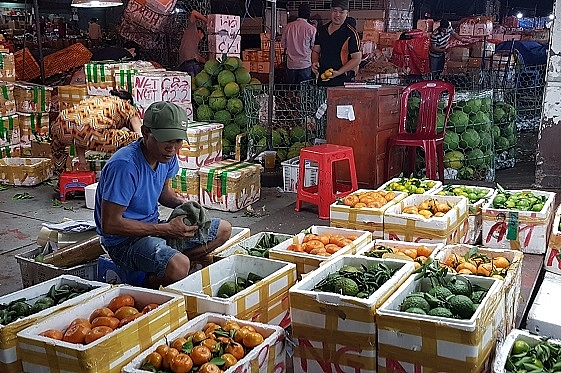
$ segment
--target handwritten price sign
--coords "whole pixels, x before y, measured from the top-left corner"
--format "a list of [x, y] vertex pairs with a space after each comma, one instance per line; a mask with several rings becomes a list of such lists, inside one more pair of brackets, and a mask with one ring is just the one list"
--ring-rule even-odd
[[221, 31], [225, 31], [229, 34], [237, 34], [240, 28], [240, 18], [239, 16], [219, 14], [209, 14], [207, 18], [208, 20], [207, 28], [210, 33], [217, 33]]
[[241, 35], [237, 35], [235, 38], [228, 35], [208, 35], [209, 51], [215, 53], [229, 53], [240, 54]]
[[182, 104], [191, 103], [191, 79], [189, 75], [178, 72], [176, 73], [156, 74], [152, 73], [138, 74], [135, 78], [135, 83], [133, 93], [135, 102], [142, 106], [148, 106], [152, 103], [158, 101], [167, 101]]

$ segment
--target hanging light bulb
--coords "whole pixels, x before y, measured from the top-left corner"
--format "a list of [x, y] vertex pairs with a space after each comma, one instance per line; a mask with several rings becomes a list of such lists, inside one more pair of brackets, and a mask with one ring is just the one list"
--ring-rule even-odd
[[123, 5], [122, 1], [120, 0], [72, 0], [72, 2], [71, 6], [74, 7], [89, 8], [93, 8], [110, 7], [119, 6]]
[[518, 12], [516, 16], [519, 20], [520, 19], [523, 17], [523, 14], [520, 12]]

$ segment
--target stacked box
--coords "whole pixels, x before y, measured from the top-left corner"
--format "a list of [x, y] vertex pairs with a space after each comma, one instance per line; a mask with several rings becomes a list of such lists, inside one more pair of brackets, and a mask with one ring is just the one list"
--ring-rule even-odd
[[15, 62], [13, 53], [0, 53], [0, 80], [4, 81], [15, 82]]
[[[295, 193], [297, 192], [299, 177], [299, 156], [287, 160], [281, 163], [283, 170], [283, 183], [285, 192], [291, 192]], [[317, 163], [313, 162], [307, 161], [305, 166], [304, 185], [306, 187], [318, 184], [318, 168]]]
[[138, 65], [134, 65], [134, 67], [124, 69], [122, 68], [115, 68], [113, 72], [114, 76], [114, 82], [116, 90], [120, 90], [127, 91], [132, 94], [134, 85], [136, 80], [136, 74], [141, 71], [165, 71], [165, 69], [155, 69], [152, 65], [140, 64]]
[[14, 96], [16, 104], [16, 108], [18, 112], [27, 113], [42, 113], [50, 111], [51, 105], [51, 95], [53, 88], [41, 85], [24, 82], [18, 82], [14, 84]]
[[544, 259], [544, 266], [545, 270], [557, 274], [561, 274], [561, 231], [560, 227], [561, 219], [561, 206], [557, 208], [553, 222], [551, 234], [549, 239], [546, 253]]
[[241, 35], [217, 34], [208, 35], [209, 52], [219, 55], [223, 55], [223, 54], [240, 56], [241, 51], [240, 47], [241, 43]]
[[52, 163], [50, 159], [44, 158], [25, 158], [13, 157], [11, 158], [0, 159], [0, 183], [5, 184], [19, 186], [30, 186], [37, 185], [49, 179], [53, 174]]
[[477, 58], [488, 57], [490, 57], [494, 54], [495, 50], [495, 44], [488, 42], [476, 42], [471, 44], [469, 49], [470, 53], [470, 57]]
[[[289, 290], [290, 310], [292, 321], [292, 337], [294, 346], [294, 372], [346, 371], [376, 372], [377, 361], [376, 340], [377, 327], [376, 316], [377, 310], [414, 270], [414, 264], [402, 261], [350, 256], [342, 256], [327, 263], [308, 275]], [[358, 267], [362, 265], [369, 266], [378, 263], [383, 263], [397, 272], [368, 298], [364, 299], [332, 293], [312, 290], [316, 285], [330, 274], [336, 272], [345, 265]]]
[[217, 34], [223, 31], [230, 35], [234, 34], [238, 34], [241, 26], [240, 17], [235, 15], [215, 14], [208, 14], [207, 17], [207, 31], [210, 34]]
[[469, 58], [470, 54], [470, 50], [469, 48], [461, 47], [454, 47], [448, 49], [448, 56], [450, 61], [467, 62]]
[[[384, 234], [384, 214], [387, 209], [398, 202], [407, 197], [407, 193], [403, 192], [393, 192], [397, 195], [393, 200], [386, 202], [383, 206], [378, 208], [360, 207], [351, 207], [339, 201], [337, 201], [330, 205], [330, 226], [336, 227], [362, 230], [372, 232], [372, 239], [383, 238]], [[371, 190], [360, 189], [350, 194], [355, 195], [371, 192]]]
[[152, 102], [161, 101], [167, 101], [172, 102], [178, 105], [184, 105], [191, 104], [191, 78], [188, 73], [175, 71], [155, 71], [145, 70], [136, 74], [133, 90], [133, 98], [142, 119], [145, 111]]
[[170, 186], [177, 194], [190, 201], [199, 202], [199, 198], [200, 182], [197, 168], [196, 169], [179, 168], [178, 172], [170, 181]]
[[398, 40], [401, 34], [401, 32], [380, 32], [379, 37], [379, 49], [386, 47], [392, 47], [394, 41]]
[[102, 96], [109, 95], [111, 90], [116, 88], [115, 73], [117, 72], [120, 78], [120, 71], [151, 69], [153, 69], [153, 65], [149, 61], [117, 62], [109, 62], [111, 63], [92, 62], [85, 65], [87, 91], [89, 95], [100, 95]]
[[233, 366], [228, 368], [227, 372], [250, 372], [258, 373], [281, 372], [285, 371], [285, 357], [284, 330], [276, 326], [236, 319], [230, 316], [220, 315], [216, 313], [206, 313], [195, 318], [180, 326], [168, 335], [155, 343], [144, 352], [136, 357], [122, 369], [122, 373], [143, 373], [147, 370], [141, 369], [143, 361], [148, 355], [156, 350], [157, 346], [163, 344], [167, 344], [179, 337], [183, 337], [193, 332], [203, 330], [207, 323], [215, 323], [219, 325], [223, 325], [228, 321], [233, 321], [237, 323], [241, 326], [251, 326], [259, 333], [263, 335], [264, 341], [249, 352]]
[[[415, 280], [415, 276], [410, 276], [378, 310], [376, 317], [378, 352], [378, 373], [401, 372], [411, 373], [419, 372], [455, 371], [465, 373], [478, 373], [484, 371], [484, 366], [490, 363], [490, 358], [495, 347], [498, 331], [503, 322], [504, 312], [499, 312], [504, 306], [504, 294], [501, 287], [501, 280], [476, 276], [468, 276], [471, 283], [488, 290], [487, 294], [473, 315], [469, 320], [439, 317], [402, 312], [399, 308], [405, 297], [413, 292], [426, 290], [431, 287], [429, 278]], [[450, 274], [446, 277], [454, 276]]]
[[199, 196], [201, 205], [208, 208], [226, 211], [238, 211], [252, 204], [260, 199], [261, 193], [260, 177], [262, 166], [258, 164], [228, 160], [218, 162], [203, 166], [199, 169], [200, 183], [200, 191]]
[[30, 145], [33, 140], [39, 141], [50, 138], [50, 133], [49, 112], [40, 112], [36, 113], [17, 113], [19, 123], [19, 127], [21, 135], [21, 143], [24, 145]]
[[[295, 263], [299, 278], [305, 274], [318, 268], [326, 262], [343, 255], [348, 254], [355, 254], [359, 248], [372, 241], [372, 236], [370, 232], [339, 228], [319, 226], [311, 226], [310, 228], [294, 236], [292, 240], [288, 240], [269, 250], [269, 257], [272, 259], [282, 260], [288, 262]], [[341, 235], [345, 237], [354, 236], [356, 237], [351, 244], [347, 245], [328, 257], [310, 254], [305, 252], [294, 252], [287, 249], [294, 242], [302, 243], [304, 238], [307, 233], [319, 235], [326, 234]]]
[[273, 235], [278, 242], [281, 242], [292, 239], [292, 235], [270, 232], [261, 232], [254, 235], [246, 237], [246, 238], [234, 244], [224, 248], [220, 250], [216, 250], [213, 252], [214, 256], [214, 262], [230, 256], [240, 254], [246, 255], [250, 255], [248, 249], [255, 247], [264, 235]]
[[20, 157], [22, 152], [21, 147], [18, 143], [18, 145], [10, 145], [0, 146], [0, 158], [5, 158]]
[[178, 163], [181, 168], [196, 169], [206, 165], [221, 161], [222, 157], [222, 134], [224, 125], [220, 123], [213, 123], [193, 122], [188, 124], [187, 133], [188, 140], [183, 142], [182, 148], [178, 152]]
[[22, 132], [19, 124], [18, 115], [8, 115], [10, 116], [0, 117], [0, 147], [19, 145], [21, 141]]
[[[482, 207], [483, 225], [482, 230], [483, 240], [482, 245], [490, 248], [519, 250], [525, 253], [538, 254], [544, 254], [547, 247], [547, 240], [550, 234], [553, 217], [553, 206], [556, 193], [536, 190], [528, 191], [540, 196], [547, 196], [547, 200], [540, 212], [525, 211], [501, 209], [492, 207], [493, 200], [499, 192], [498, 189]], [[512, 193], [523, 192], [523, 190], [510, 190], [506, 192]]]
[[[210, 265], [165, 288], [166, 291], [183, 294], [189, 319], [207, 312], [217, 312], [233, 316], [245, 320], [250, 320], [287, 327], [290, 323], [288, 300], [288, 289], [296, 283], [296, 268], [294, 264], [275, 260], [244, 255], [233, 255]], [[221, 298], [216, 296], [219, 288], [226, 281], [237, 281], [238, 277], [246, 278], [250, 272], [264, 278], [229, 298]]]
[[14, 85], [11, 83], [4, 83], [0, 85], [0, 116], [3, 117], [15, 114], [16, 112], [16, 103], [14, 97]]
[[70, 108], [77, 104], [84, 99], [90, 97], [88, 94], [88, 89], [86, 84], [81, 85], [66, 85], [58, 87], [58, 91], [59, 109], [62, 110]]
[[[384, 239], [414, 242], [441, 243], [449, 244], [463, 242], [466, 238], [469, 231], [469, 226], [467, 206], [467, 198], [463, 197], [443, 196], [438, 197], [423, 195], [411, 195], [386, 210], [384, 218]], [[432, 217], [427, 219], [420, 215], [414, 214], [406, 214], [402, 213], [404, 208], [410, 206], [417, 206], [422, 202], [429, 198], [433, 198], [442, 203], [446, 203], [452, 206], [450, 210], [443, 217]]]
[[229, 56], [240, 57], [241, 49], [241, 35], [239, 35], [241, 25], [239, 16], [219, 14], [209, 14], [207, 17], [208, 21], [207, 25], [208, 37], [209, 57], [220, 60], [224, 55]]
[[377, 46], [379, 44], [380, 40], [380, 31], [370, 30], [365, 30], [363, 33], [362, 39], [360, 39], [366, 41], [370, 41], [373, 43]]
[[385, 30], [385, 20], [383, 19], [365, 19], [364, 21], [363, 30], [366, 31], [373, 31], [384, 32]]
[[[120, 285], [98, 295], [82, 301], [71, 309], [67, 309], [59, 313], [54, 317], [48, 317], [28, 328], [18, 334], [18, 353], [21, 352], [24, 371], [35, 372], [56, 371], [63, 367], [65, 372], [100, 373], [117, 373], [137, 354], [147, 349], [154, 343], [187, 321], [183, 299], [181, 295], [160, 291], [141, 288], [124, 285]], [[144, 305], [151, 303], [158, 303], [158, 307], [122, 327], [87, 345], [75, 344], [39, 336], [39, 333], [52, 328], [63, 330], [76, 318], [88, 318], [94, 309], [106, 307], [113, 298], [122, 295], [131, 295], [137, 304]]]
[[21, 360], [16, 348], [17, 344], [16, 338], [17, 333], [45, 318], [54, 315], [87, 299], [108, 290], [111, 286], [97, 282], [84, 280], [74, 276], [69, 276], [65, 275], [41, 283], [0, 297], [0, 304], [7, 304], [15, 300], [25, 298], [26, 303], [32, 305], [40, 298], [46, 296], [53, 285], [57, 288], [65, 284], [75, 287], [79, 287], [83, 289], [91, 288], [91, 290], [78, 296], [34, 314], [21, 318], [6, 325], [0, 325], [0, 370], [4, 373], [18, 373], [23, 371]]

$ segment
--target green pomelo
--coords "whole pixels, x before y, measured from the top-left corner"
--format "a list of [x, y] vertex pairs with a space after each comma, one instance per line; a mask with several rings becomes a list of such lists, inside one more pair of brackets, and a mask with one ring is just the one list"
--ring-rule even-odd
[[446, 131], [443, 144], [443, 149], [446, 151], [450, 151], [457, 150], [459, 145], [459, 138], [458, 134], [453, 131]]
[[513, 124], [509, 124], [505, 126], [500, 128], [501, 134], [501, 136], [505, 137], [509, 138], [508, 137], [514, 133], [514, 126]]
[[481, 111], [479, 111], [474, 113], [469, 116], [469, 123], [473, 125], [475, 125], [476, 129], [483, 128], [487, 127], [490, 123], [490, 120], [487, 114]]
[[229, 111], [225, 110], [219, 110], [214, 113], [214, 119], [216, 122], [224, 124], [225, 126], [229, 124], [231, 120], [231, 115]]
[[283, 138], [281, 134], [278, 130], [277, 131], [276, 129], [272, 131], [272, 145], [274, 149], [275, 149], [283, 145]]
[[226, 107], [227, 103], [227, 99], [224, 94], [221, 90], [214, 90], [209, 97], [209, 104], [210, 108], [216, 111], [221, 110], [222, 110]]
[[470, 166], [474, 167], [478, 167], [484, 164], [485, 162], [483, 150], [482, 152], [481, 149], [474, 149], [469, 151], [466, 154], [466, 163]]
[[501, 123], [505, 118], [506, 120], [506, 112], [502, 109], [503, 108], [495, 107], [493, 111], [493, 120], [495, 124], [497, 123]]
[[259, 124], [252, 127], [249, 132], [249, 137], [254, 141], [258, 141], [266, 137], [267, 132], [266, 128], [262, 125], [259, 125]]
[[291, 143], [301, 142], [306, 140], [306, 130], [301, 126], [294, 126], [290, 131], [290, 137]]
[[467, 129], [460, 137], [459, 147], [463, 149], [473, 149], [478, 147], [480, 143], [480, 137], [477, 131], [473, 129]]
[[428, 315], [440, 317], [452, 318], [453, 316], [452, 312], [446, 308], [444, 307], [438, 307], [431, 309], [428, 313]]
[[445, 167], [449, 168], [460, 169], [463, 165], [464, 158], [464, 154], [458, 151], [453, 151], [445, 153], [445, 154], [443, 162]]
[[241, 65], [239, 61], [241, 61], [236, 57], [228, 56], [224, 62], [224, 67], [225, 69], [233, 72], [234, 71]]
[[249, 88], [253, 91], [256, 92], [260, 92], [262, 89], [261, 82], [256, 78], [252, 78], [249, 84]]
[[492, 132], [493, 138], [496, 140], [499, 136], [500, 138], [500, 127], [497, 125], [493, 125], [492, 128]]
[[490, 133], [486, 132], [481, 132], [479, 133], [480, 139], [480, 147], [485, 149], [486, 150], [490, 148], [493, 143], [492, 135]]
[[227, 125], [226, 125], [223, 130], [223, 137], [233, 143], [235, 143], [236, 136], [241, 132], [242, 132], [239, 126], [238, 127], [235, 123], [231, 123]]
[[437, 133], [442, 133], [444, 130], [445, 115], [441, 113], [438, 113], [436, 123]]
[[236, 123], [240, 128], [245, 129], [247, 126], [247, 117], [245, 113], [244, 112], [240, 112], [240, 113], [235, 115], [234, 119], [234, 123]]
[[280, 160], [281, 162], [286, 160], [288, 159], [287, 157], [288, 151], [285, 149], [278, 149], [277, 152], [277, 156]]
[[507, 137], [507, 138], [509, 142], [509, 144], [511, 147], [515, 145], [516, 145], [517, 141], [517, 137], [516, 134], [513, 134]]
[[449, 119], [449, 123], [453, 126], [453, 130], [457, 133], [460, 133], [466, 130], [466, 128], [469, 122], [469, 118], [467, 114], [460, 110], [454, 110], [450, 115]]
[[210, 75], [204, 71], [199, 72], [195, 77], [195, 85], [198, 87], [205, 87], [210, 88], [212, 85], [212, 80]]
[[222, 138], [222, 150], [224, 155], [227, 155], [233, 152], [234, 151], [234, 147], [230, 141], [226, 138]]
[[480, 110], [486, 113], [491, 113], [492, 101], [490, 98], [484, 98], [482, 99], [481, 100], [481, 105]]
[[204, 71], [208, 74], [212, 76], [217, 76], [223, 68], [219, 61], [215, 59], [209, 59], [204, 65]]
[[240, 91], [240, 88], [238, 84], [234, 82], [230, 82], [225, 85], [223, 90], [224, 90], [225, 95], [230, 98], [238, 95]]
[[484, 161], [486, 165], [490, 165], [493, 163], [494, 159], [494, 154], [493, 150], [489, 149], [484, 152]]
[[208, 88], [204, 87], [198, 87], [193, 94], [193, 98], [195, 102], [199, 105], [201, 105], [207, 102], [211, 92]]
[[235, 77], [233, 73], [231, 71], [227, 70], [223, 70], [218, 74], [218, 78], [217, 79], [218, 83], [221, 87], [225, 87], [226, 85], [227, 84], [231, 82], [235, 82]]
[[226, 107], [229, 112], [234, 115], [241, 113], [243, 110], [243, 102], [238, 98], [231, 98], [227, 100], [227, 105]]
[[464, 111], [467, 114], [475, 113], [479, 111], [481, 106], [481, 99], [473, 98], [474, 99], [469, 99], [466, 103], [464, 107]]
[[214, 112], [213, 111], [208, 105], [204, 104], [198, 107], [196, 112], [197, 116], [197, 120], [202, 121], [210, 121], [212, 120], [214, 116]]
[[495, 140], [495, 144], [496, 150], [504, 150], [508, 148], [509, 148], [510, 144], [509, 140], [505, 137], [499, 136], [501, 137], [496, 138]]
[[291, 143], [289, 133], [285, 128], [279, 128], [278, 131], [280, 133], [282, 140], [282, 145], [285, 146], [289, 146]]
[[242, 66], [238, 68], [235, 72], [235, 74], [236, 82], [241, 85], [242, 84], [246, 84], [250, 83], [251, 79], [251, 76], [247, 69]]
[[471, 167], [462, 167], [458, 172], [458, 177], [465, 180], [468, 179], [468, 180], [472, 178], [474, 174], [475, 170]]

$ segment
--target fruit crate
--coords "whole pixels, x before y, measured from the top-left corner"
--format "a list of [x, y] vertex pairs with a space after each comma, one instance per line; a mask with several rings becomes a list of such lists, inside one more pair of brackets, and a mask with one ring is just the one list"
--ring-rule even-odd
[[[410, 313], [400, 311], [400, 306], [407, 296], [413, 292], [424, 291], [430, 288], [430, 280], [425, 278], [416, 281], [414, 276], [410, 276], [381, 306], [377, 312], [378, 373], [387, 373], [397, 371], [411, 373], [421, 371], [456, 371], [464, 373], [480, 373], [485, 365], [490, 363], [492, 352], [495, 348], [498, 330], [503, 322], [504, 314], [498, 311], [504, 308], [504, 294], [501, 287], [501, 280], [476, 276], [465, 276], [471, 283], [488, 289], [486, 296], [470, 319], [458, 319]], [[448, 273], [447, 278], [454, 276]]]
[[47, 158], [21, 158], [16, 157], [10, 158], [0, 159], [0, 184], [5, 184], [19, 186], [35, 186], [49, 179], [53, 175], [52, 164], [51, 160]]
[[245, 237], [232, 245], [225, 247], [219, 251], [215, 249], [214, 256], [214, 261], [229, 257], [229, 256], [239, 254], [250, 255], [247, 249], [250, 248], [255, 247], [264, 235], [271, 235], [275, 237], [275, 239], [281, 242], [292, 239], [292, 235], [285, 234], [272, 232], [261, 232], [254, 235]]
[[[381, 245], [399, 250], [412, 249], [417, 250], [421, 246], [423, 246], [433, 252], [427, 257], [435, 258], [443, 247], [444, 249], [444, 244], [440, 243], [435, 244], [427, 243], [406, 242], [400, 241], [390, 240], [376, 239], [359, 249], [356, 254], [358, 256], [366, 256], [366, 253], [373, 251], [376, 246]], [[381, 257], [384, 258], [406, 260], [410, 261], [409, 257], [404, 257], [400, 254], [389, 254], [385, 254]], [[415, 261], [412, 258], [411, 261]]]
[[48, 294], [50, 289], [54, 284], [58, 289], [62, 284], [67, 284], [74, 287], [86, 288], [91, 287], [90, 291], [34, 314], [21, 318], [6, 325], [0, 325], [0, 370], [4, 373], [18, 373], [23, 371], [22, 363], [16, 348], [17, 344], [17, 333], [38, 322], [49, 316], [56, 315], [61, 311], [69, 308], [87, 299], [110, 289], [110, 285], [98, 282], [85, 280], [74, 276], [66, 275], [61, 276], [42, 282], [30, 287], [0, 297], [0, 304], [6, 304], [18, 299], [25, 298], [28, 303], [32, 305], [40, 298]]
[[[281, 163], [283, 170], [283, 188], [284, 192], [290, 192], [295, 193], [297, 192], [299, 177], [299, 156], [285, 161]], [[305, 167], [304, 186], [307, 187], [318, 184], [318, 168], [317, 163], [313, 162], [307, 161]]]
[[[406, 279], [414, 270], [413, 263], [398, 260], [361, 257], [345, 255], [326, 263], [292, 287], [289, 292], [292, 333], [291, 337], [294, 344], [294, 372], [311, 372], [330, 371], [334, 368], [343, 371], [354, 371], [356, 366], [360, 366], [360, 372], [376, 372], [376, 335], [377, 331], [376, 320], [377, 309]], [[381, 262], [397, 272], [367, 299], [333, 293], [312, 290], [316, 285], [330, 274], [336, 272], [344, 266], [370, 266]]]
[[222, 136], [224, 125], [220, 123], [192, 122], [188, 124], [187, 134], [188, 140], [183, 142], [182, 146], [177, 155], [179, 166], [181, 168], [196, 170], [203, 166], [222, 160]]
[[561, 205], [556, 209], [555, 215], [552, 226], [552, 231], [549, 239], [546, 253], [544, 259], [544, 266], [545, 270], [557, 274], [561, 274], [561, 255], [560, 257], [561, 249]]
[[179, 168], [178, 173], [174, 177], [170, 179], [169, 184], [172, 189], [179, 195], [187, 200], [192, 201], [199, 202], [200, 182], [198, 173], [198, 169]]
[[283, 329], [277, 326], [263, 324], [261, 323], [241, 320], [233, 317], [209, 312], [192, 319], [175, 329], [164, 337], [157, 341], [149, 348], [140, 354], [134, 357], [132, 361], [123, 367], [122, 373], [145, 373], [146, 370], [141, 369], [143, 362], [148, 355], [156, 350], [157, 346], [170, 343], [176, 338], [185, 336], [186, 334], [204, 329], [206, 323], [215, 323], [221, 325], [228, 321], [232, 321], [236, 322], [241, 326], [251, 326], [264, 337], [264, 341], [249, 352], [233, 366], [224, 371], [225, 373], [242, 372], [246, 372], [265, 373], [279, 371], [284, 371], [285, 359], [285, 342], [284, 344], [285, 333]]
[[250, 237], [250, 228], [232, 227], [232, 231], [229, 239], [223, 244], [208, 254], [196, 264], [196, 270], [200, 269], [207, 266], [216, 261], [218, 256], [223, 252], [238, 244], [246, 239]]
[[525, 253], [536, 254], [544, 254], [547, 247], [547, 243], [551, 230], [551, 225], [553, 218], [553, 207], [555, 200], [555, 193], [538, 190], [504, 190], [508, 193], [530, 192], [538, 196], [546, 196], [547, 200], [544, 205], [541, 211], [537, 212], [505, 209], [493, 207], [493, 199], [500, 193], [498, 189], [482, 207], [483, 224], [482, 229], [482, 245], [491, 248], [519, 250]]
[[[380, 186], [375, 190], [384, 190], [388, 191], [395, 190], [391, 186], [392, 183], [404, 183], [408, 181], [408, 178], [398, 177], [391, 179]], [[422, 182], [429, 182], [434, 183], [433, 186], [426, 189], [420, 194], [430, 194], [442, 186], [442, 182], [437, 180], [420, 179], [412, 178], [418, 180]], [[396, 190], [394, 191], [403, 191], [412, 194], [408, 191], [404, 190]]]

